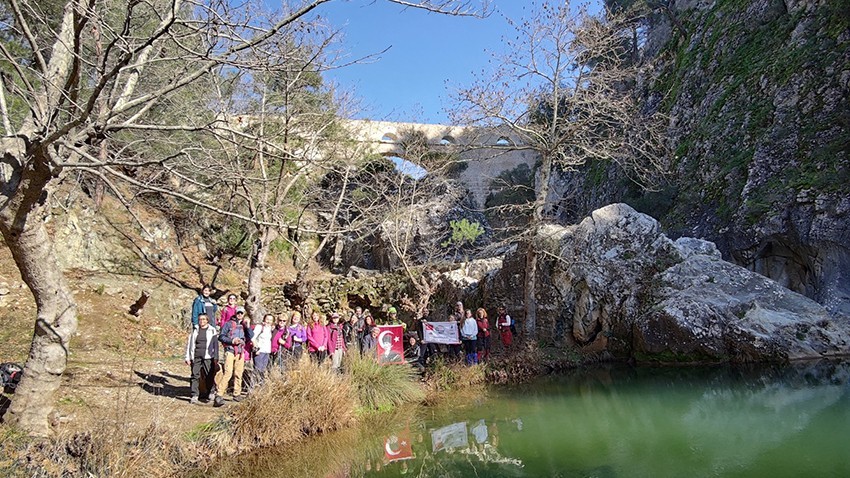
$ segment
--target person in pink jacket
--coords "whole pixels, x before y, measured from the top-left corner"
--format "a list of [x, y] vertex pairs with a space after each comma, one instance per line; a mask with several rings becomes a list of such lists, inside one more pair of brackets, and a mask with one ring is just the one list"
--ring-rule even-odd
[[271, 343], [271, 351], [273, 359], [273, 363], [279, 367], [280, 371], [284, 371], [285, 367], [285, 360], [287, 353], [285, 346], [286, 342], [289, 338], [288, 334], [287, 321], [285, 315], [282, 314], [277, 317], [277, 324], [274, 331]]
[[220, 315], [220, 319], [218, 325], [219, 329], [233, 317], [235, 316], [238, 308], [237, 303], [237, 296], [232, 293], [227, 295], [227, 303], [223, 309]]
[[327, 356], [328, 352], [328, 342], [329, 336], [324, 317], [318, 311], [313, 311], [309, 324], [307, 328], [307, 334], [308, 350], [311, 356], [315, 358], [321, 364]]

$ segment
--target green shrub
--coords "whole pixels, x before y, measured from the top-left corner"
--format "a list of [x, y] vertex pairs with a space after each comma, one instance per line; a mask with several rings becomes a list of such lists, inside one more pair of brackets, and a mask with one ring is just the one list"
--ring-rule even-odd
[[441, 244], [443, 248], [451, 246], [461, 248], [465, 245], [472, 245], [485, 231], [483, 227], [477, 222], [464, 219], [450, 221], [451, 237]]
[[370, 357], [362, 357], [355, 352], [347, 356], [345, 366], [353, 388], [362, 407], [367, 410], [384, 410], [393, 408], [404, 403], [419, 402], [424, 399], [424, 392], [417, 380], [416, 371], [410, 366], [405, 364], [393, 365], [381, 365]]
[[270, 254], [281, 259], [288, 259], [292, 257], [294, 249], [292, 242], [283, 238], [279, 238], [272, 241], [269, 246], [269, 250]]
[[438, 357], [431, 368], [427, 371], [426, 380], [431, 391], [438, 393], [455, 390], [485, 383], [485, 367], [481, 365], [467, 366], [458, 362], [447, 362], [442, 357]]

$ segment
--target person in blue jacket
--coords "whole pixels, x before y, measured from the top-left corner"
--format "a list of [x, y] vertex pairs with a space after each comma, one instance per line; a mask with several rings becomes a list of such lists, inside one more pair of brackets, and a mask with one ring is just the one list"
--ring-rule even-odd
[[194, 300], [192, 307], [192, 314], [191, 318], [193, 328], [198, 328], [198, 317], [202, 314], [206, 314], [210, 322], [211, 323], [215, 323], [216, 314], [218, 307], [215, 301], [210, 296], [212, 289], [210, 285], [204, 285], [199, 295]]

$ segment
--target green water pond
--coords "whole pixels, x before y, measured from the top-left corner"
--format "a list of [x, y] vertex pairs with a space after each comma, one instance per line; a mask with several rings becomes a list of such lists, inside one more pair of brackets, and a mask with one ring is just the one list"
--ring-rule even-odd
[[563, 375], [545, 377], [523, 386], [493, 388], [482, 394], [459, 394], [436, 406], [411, 408], [369, 419], [361, 428], [326, 435], [285, 449], [269, 450], [223, 463], [208, 474], [213, 476], [268, 477], [408, 477], [850, 477], [850, 363], [820, 362], [777, 367], [649, 368], [613, 366], [579, 370]]

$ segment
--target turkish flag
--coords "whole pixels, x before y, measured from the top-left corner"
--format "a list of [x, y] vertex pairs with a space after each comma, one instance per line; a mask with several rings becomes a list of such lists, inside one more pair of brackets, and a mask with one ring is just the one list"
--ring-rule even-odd
[[405, 363], [404, 354], [404, 345], [403, 340], [404, 328], [400, 325], [383, 325], [378, 327], [379, 333], [377, 338], [376, 351], [378, 362], [381, 364], [398, 364]]
[[415, 458], [414, 457], [410, 437], [410, 432], [408, 427], [401, 432], [390, 436], [385, 439], [384, 449], [386, 462], [390, 463], [391, 462]]

